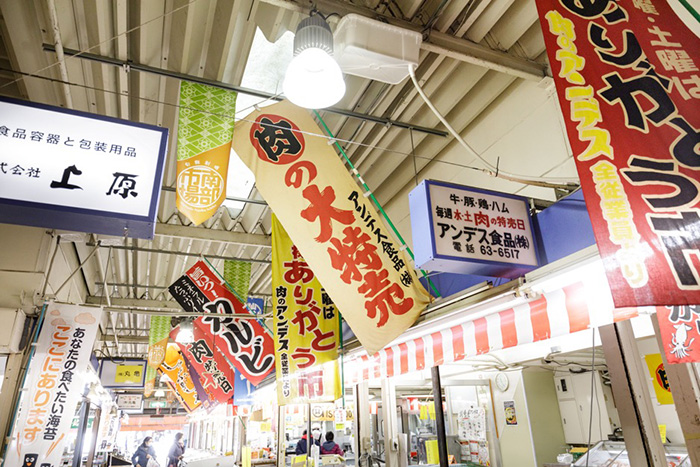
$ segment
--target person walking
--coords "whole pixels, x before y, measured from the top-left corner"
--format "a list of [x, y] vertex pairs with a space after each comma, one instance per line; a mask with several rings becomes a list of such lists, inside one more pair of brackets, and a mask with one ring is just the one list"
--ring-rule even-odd
[[344, 452], [337, 443], [334, 442], [334, 434], [332, 431], [328, 431], [325, 436], [326, 441], [321, 445], [320, 452], [322, 454], [336, 454], [340, 456], [344, 456]]
[[148, 467], [148, 464], [151, 459], [157, 463], [156, 458], [155, 460], [156, 455], [155, 451], [152, 445], [154, 440], [150, 436], [145, 438], [141, 445], [137, 449], [135, 453], [132, 457], [132, 464], [136, 467]]
[[184, 457], [185, 448], [183, 439], [184, 433], [180, 432], [176, 434], [174, 443], [170, 449], [168, 456], [167, 467], [178, 467], [179, 463]]

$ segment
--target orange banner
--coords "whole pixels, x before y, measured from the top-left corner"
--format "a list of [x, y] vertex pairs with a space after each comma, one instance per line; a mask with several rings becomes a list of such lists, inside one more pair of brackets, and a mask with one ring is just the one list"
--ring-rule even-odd
[[164, 361], [158, 370], [167, 377], [169, 386], [173, 389], [178, 399], [185, 409], [190, 412], [198, 408], [201, 404], [198, 398], [194, 384], [188, 370], [184, 359], [177, 344], [168, 344]]
[[322, 133], [308, 112], [285, 101], [255, 112], [239, 123], [233, 139], [233, 149], [255, 175], [257, 188], [273, 210], [296, 246], [369, 354], [379, 350], [410, 327], [429, 302], [429, 295], [419, 282], [408, 257], [396, 242], [373, 205], [339, 159], [325, 137], [313, 136]]

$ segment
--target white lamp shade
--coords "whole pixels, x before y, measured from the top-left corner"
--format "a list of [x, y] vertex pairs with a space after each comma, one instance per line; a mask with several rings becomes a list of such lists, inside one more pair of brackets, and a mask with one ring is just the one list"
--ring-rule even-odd
[[346, 88], [341, 70], [336, 61], [326, 52], [318, 48], [312, 47], [302, 51], [292, 59], [287, 69], [283, 85], [284, 94], [294, 104], [301, 107], [313, 109], [320, 109], [334, 105], [344, 96]]

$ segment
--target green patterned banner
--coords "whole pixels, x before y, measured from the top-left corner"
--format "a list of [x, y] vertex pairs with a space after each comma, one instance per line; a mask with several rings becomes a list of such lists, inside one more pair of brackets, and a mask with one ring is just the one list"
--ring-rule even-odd
[[148, 360], [146, 375], [145, 389], [144, 391], [146, 396], [149, 396], [154, 386], [156, 374], [156, 369], [161, 365], [165, 358], [168, 340], [171, 329], [171, 318], [167, 316], [151, 316], [150, 321]]
[[236, 93], [204, 85], [182, 81], [180, 89], [180, 105], [177, 142], [177, 207], [183, 213], [196, 225], [206, 221], [214, 214], [226, 196], [226, 180], [234, 123]]
[[251, 271], [251, 264], [250, 262], [226, 260], [224, 266], [224, 279], [233, 288], [235, 293], [242, 302], [245, 303], [247, 299], [249, 290]]

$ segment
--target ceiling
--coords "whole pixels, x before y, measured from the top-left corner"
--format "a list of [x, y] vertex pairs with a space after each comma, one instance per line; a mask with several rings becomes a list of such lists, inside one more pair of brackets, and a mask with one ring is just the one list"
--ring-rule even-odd
[[[172, 78], [45, 51], [42, 43], [189, 75], [275, 93], [280, 85], [259, 77], [261, 60], [288, 62], [292, 50], [263, 48], [262, 35], [269, 41], [286, 40], [312, 5], [309, 1], [273, 0], [3, 0], [0, 4], [0, 95], [8, 96], [162, 126], [171, 132], [154, 241], [102, 238], [106, 243], [90, 258], [97, 236], [0, 225], [0, 236], [16, 245], [13, 251], [0, 253], [0, 276], [14, 279], [0, 284], [0, 306], [30, 306], [45, 293], [70, 302], [109, 305], [102, 328], [103, 351], [124, 356], [143, 356], [147, 350], [148, 310], [177, 310], [165, 289], [202, 254], [222, 271], [224, 258], [252, 260], [251, 295], [270, 297], [270, 211], [255, 189], [238, 197], [249, 199], [238, 209], [222, 208], [201, 227], [192, 226], [175, 208], [175, 145], [179, 80]], [[557, 177], [577, 179], [547, 65], [545, 49], [534, 0], [320, 0], [313, 3], [322, 13], [358, 13], [425, 33], [416, 75], [435, 106], [478, 153], [505, 171], [531, 177]], [[557, 197], [554, 190], [493, 178], [474, 168], [483, 168], [450, 136], [437, 136], [328, 112], [320, 114], [410, 246], [411, 242], [408, 193], [419, 181], [429, 178], [509, 192], [551, 201]], [[418, 95], [409, 79], [395, 86], [346, 75], [347, 93], [338, 108], [433, 129], [445, 130]], [[241, 188], [243, 181], [232, 173], [228, 184]], [[81, 262], [86, 265], [59, 289]]]

